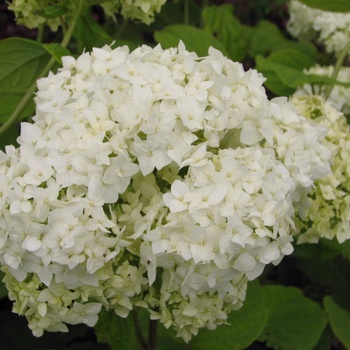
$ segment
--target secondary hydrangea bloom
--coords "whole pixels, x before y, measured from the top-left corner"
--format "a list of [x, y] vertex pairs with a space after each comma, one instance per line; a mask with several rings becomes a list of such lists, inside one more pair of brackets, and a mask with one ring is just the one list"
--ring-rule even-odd
[[[342, 111], [345, 115], [350, 115], [350, 88], [344, 86], [338, 85], [334, 85], [331, 93], [328, 100], [337, 110]], [[316, 84], [312, 85], [306, 84], [299, 88], [296, 92], [297, 95], [309, 95], [313, 94], [323, 96], [327, 88], [327, 85], [320, 85]], [[304, 74], [313, 74], [322, 76], [331, 77], [334, 70], [334, 66], [323, 66], [317, 65], [308, 69], [304, 70]], [[337, 78], [338, 81], [348, 83], [350, 82], [350, 67], [343, 67], [339, 71]]]
[[[166, 0], [107, 0], [105, 1], [101, 1], [100, 4], [106, 13], [108, 15], [112, 17], [120, 13], [124, 18], [138, 20], [146, 24], [153, 23], [155, 14], [159, 12]], [[52, 31], [56, 31], [61, 26], [62, 16], [51, 17], [45, 14], [45, 10], [47, 10], [48, 5], [47, 1], [35, 0], [12, 0], [9, 4], [8, 9], [14, 11], [16, 18], [18, 24], [24, 25], [28, 28], [37, 28], [44, 24], [48, 25]], [[55, 0], [50, 2], [50, 6], [56, 7], [56, 10], [62, 10], [63, 18], [76, 3], [68, 0]]]
[[67, 324], [94, 324], [102, 306], [125, 318], [133, 308], [146, 307], [152, 317], [173, 328], [186, 342], [203, 327], [213, 329], [226, 321], [228, 312], [241, 306], [244, 301], [247, 282], [259, 276], [267, 264], [278, 264], [284, 256], [292, 253], [293, 201], [299, 202], [315, 180], [329, 174], [330, 151], [321, 143], [326, 130], [296, 113], [285, 97], [269, 101], [262, 86], [264, 78], [254, 70], [245, 72], [241, 64], [233, 62], [211, 47], [208, 57], [200, 58], [180, 43], [179, 48], [166, 49], [143, 46], [131, 52], [127, 47], [97, 48], [76, 58], [62, 57], [63, 69], [38, 81], [34, 124], [22, 123], [19, 148], [8, 146], [0, 156], [1, 181], [0, 260], [15, 311], [26, 316], [35, 335], [40, 335], [45, 331], [65, 331]]
[[338, 54], [342, 51], [346, 44], [350, 39], [350, 13], [342, 13], [330, 12], [312, 8], [304, 4], [297, 0], [291, 0], [289, 6], [290, 19], [287, 24], [287, 29], [291, 35], [302, 40], [314, 40], [323, 45], [328, 53], [333, 53]]
[[327, 136], [323, 142], [328, 148], [332, 150], [332, 173], [316, 182], [309, 196], [309, 207], [305, 213], [301, 213], [301, 220], [298, 224], [298, 243], [309, 242], [313, 243], [318, 242], [320, 237], [331, 239], [336, 238], [340, 244], [350, 238], [350, 174], [349, 170], [350, 152], [350, 131], [345, 116], [334, 108], [320, 96], [294, 96], [292, 100], [298, 112], [311, 119], [314, 119], [318, 124], [326, 126], [328, 130]]
[[138, 20], [146, 24], [153, 23], [155, 14], [160, 12], [162, 6], [165, 4], [166, 0], [107, 0], [100, 3], [107, 15], [114, 17], [116, 13], [120, 12], [123, 17]]
[[[58, 17], [50, 18], [44, 15], [44, 11], [48, 5], [48, 1], [34, 0], [12, 0], [9, 4], [8, 9], [14, 11], [16, 18], [17, 23], [25, 26], [30, 29], [37, 28], [44, 24], [48, 25], [52, 31], [56, 31], [61, 25], [61, 19]], [[70, 5], [70, 1], [66, 0], [55, 0], [50, 2], [50, 6], [59, 6], [66, 7]]]

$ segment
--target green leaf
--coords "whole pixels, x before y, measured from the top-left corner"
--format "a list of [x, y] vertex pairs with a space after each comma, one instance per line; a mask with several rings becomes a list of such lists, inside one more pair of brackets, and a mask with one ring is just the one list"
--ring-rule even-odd
[[[0, 41], [0, 93], [3, 101], [7, 103], [1, 103], [0, 108], [0, 122], [6, 121], [15, 109], [22, 98], [32, 84], [33, 84], [48, 62], [50, 57], [45, 49], [38, 43], [31, 40], [16, 38], [11, 38]], [[26, 117], [32, 114], [34, 110], [34, 104], [32, 101], [21, 114], [20, 118]]]
[[315, 62], [315, 58], [313, 54], [305, 53], [293, 48], [273, 52], [266, 59], [259, 55], [256, 58], [256, 67], [267, 79], [265, 86], [274, 93], [281, 96], [287, 96], [292, 94], [297, 86], [293, 82], [296, 76], [297, 76], [299, 80], [304, 79], [303, 69], [311, 67]]
[[82, 51], [84, 50], [91, 51], [93, 47], [101, 47], [106, 44], [110, 45], [113, 41], [106, 31], [95, 21], [91, 18], [90, 14], [86, 13], [78, 18], [74, 31], [73, 35], [77, 40], [78, 51]]
[[317, 50], [310, 44], [302, 43], [293, 41], [286, 39], [278, 27], [274, 24], [269, 21], [262, 20], [254, 28], [251, 37], [249, 49], [249, 53], [252, 58], [258, 55], [266, 55], [272, 52], [290, 48], [288, 49], [294, 48], [296, 51], [303, 52], [311, 57], [310, 58], [316, 59]]
[[[110, 46], [113, 48], [126, 45], [128, 46], [130, 50], [134, 50], [145, 43], [142, 30], [138, 26], [131, 22], [127, 24], [125, 28], [122, 32], [121, 36], [118, 35], [118, 29], [121, 24], [113, 22], [111, 24], [109, 21], [106, 31], [107, 31], [114, 43]], [[116, 37], [116, 40], [113, 38]]]
[[330, 259], [335, 257], [341, 254], [346, 254], [350, 253], [350, 240], [344, 242], [340, 244], [336, 239], [330, 240], [325, 238], [321, 238], [317, 244], [311, 243], [306, 243], [296, 246], [294, 253], [293, 252], [294, 257], [307, 258], [314, 258], [316, 257], [324, 259]]
[[[164, 27], [164, 25], [177, 24], [184, 24], [184, 1], [166, 1], [162, 7], [160, 12], [157, 16], [157, 22], [162, 22]], [[202, 10], [200, 2], [198, 4], [193, 1], [188, 1], [186, 5], [187, 7], [189, 24], [195, 26], [200, 23]]]
[[323, 300], [325, 310], [329, 318], [330, 324], [333, 332], [338, 339], [344, 345], [346, 349], [350, 349], [350, 313], [346, 311], [346, 310], [342, 308], [334, 301], [332, 297], [326, 296]]
[[107, 343], [111, 346], [111, 350], [131, 350], [130, 343], [131, 345], [131, 340], [134, 336], [133, 331], [133, 327], [130, 318], [122, 318], [115, 314], [114, 311], [107, 311], [103, 308], [99, 315], [99, 319], [97, 323], [94, 327], [98, 342], [103, 343]]
[[34, 82], [49, 60], [49, 56], [41, 44], [30, 40], [19, 38], [11, 38], [0, 41], [0, 92], [26, 92], [28, 88]]
[[266, 310], [262, 288], [256, 280], [248, 285], [247, 297], [242, 308], [236, 311], [232, 311], [228, 318], [229, 325], [223, 325], [218, 327], [215, 331], [205, 330], [201, 330], [198, 335], [199, 336], [194, 337], [190, 343], [190, 350], [237, 350], [244, 349], [254, 342], [257, 339], [264, 328], [267, 320], [267, 310]]
[[16, 147], [18, 147], [17, 139], [19, 135], [19, 127], [15, 124], [8, 129], [6, 131], [0, 138], [0, 149], [3, 151], [5, 151], [5, 147], [8, 145], [12, 145]]
[[[330, 293], [337, 296], [337, 300], [341, 300], [342, 304], [346, 305], [350, 310], [350, 299], [349, 295], [350, 285], [350, 261], [340, 256], [338, 256], [332, 259], [327, 259], [319, 258], [316, 251], [315, 251], [313, 256], [310, 256], [306, 259], [298, 254], [298, 268], [303, 271], [307, 278], [310, 282], [314, 289], [322, 290], [326, 290]], [[319, 253], [321, 254], [321, 249], [319, 249]]]
[[[278, 96], [288, 96], [292, 95], [295, 91], [295, 89], [287, 86], [282, 82], [277, 73], [271, 70], [261, 70], [261, 71], [264, 75], [266, 79], [265, 84], [264, 82], [265, 87]], [[256, 69], [260, 70], [259, 68]]]
[[[1, 92], [1, 96], [4, 101], [6, 101], [6, 103], [1, 103], [0, 106], [0, 123], [4, 123], [12, 113], [15, 109], [21, 100], [24, 94], [25, 93], [18, 92], [20, 93], [12, 92]], [[35, 105], [33, 100], [31, 100], [27, 105], [21, 114], [20, 113], [19, 119], [23, 119], [33, 114], [35, 109]]]
[[325, 11], [338, 12], [350, 12], [350, 0], [331, 0], [333, 1], [325, 0], [301, 0], [299, 1], [310, 7], [320, 9]]
[[174, 330], [170, 329], [166, 329], [163, 324], [159, 323], [158, 325], [157, 338], [157, 350], [189, 350], [188, 345], [184, 342], [182, 338], [178, 337], [176, 337], [176, 333]]
[[44, 49], [55, 59], [57, 63], [62, 64], [62, 62], [61, 58], [64, 56], [72, 55], [72, 54], [69, 49], [68, 49], [64, 47], [60, 44], [56, 43], [50, 43], [46, 44], [43, 44]]
[[[334, 80], [328, 77], [315, 75], [304, 74], [302, 69], [310, 67], [310, 63], [313, 62], [308, 56], [294, 49], [288, 49], [272, 53], [266, 58], [257, 55], [256, 62], [256, 69], [260, 71], [267, 79], [267, 85], [270, 89], [268, 83], [271, 87], [271, 81], [269, 82], [269, 75], [274, 71], [274, 79], [279, 78], [281, 83], [287, 87], [294, 89], [305, 84], [335, 84], [343, 86], [350, 87], [350, 83], [346, 83]], [[270, 90], [274, 92], [274, 86], [272, 86]]]
[[243, 26], [233, 14], [233, 6], [230, 4], [226, 4], [221, 6], [212, 6], [204, 8], [202, 15], [204, 24], [204, 29], [214, 36], [215, 35], [223, 44], [231, 59], [238, 61], [242, 61], [247, 55], [248, 38], [250, 33], [251, 28]]
[[286, 49], [271, 53], [268, 58], [268, 61], [286, 65], [286, 66], [300, 70], [303, 70], [304, 68], [308, 68], [312, 66], [316, 63], [316, 54], [312, 54], [310, 51], [305, 53], [298, 50], [294, 48], [288, 48]]
[[313, 349], [316, 350], [332, 350], [332, 346], [331, 346], [333, 335], [332, 337], [331, 330], [328, 328], [330, 327], [326, 327], [323, 332], [317, 344]]
[[58, 17], [64, 15], [66, 12], [67, 14], [68, 9], [66, 6], [58, 5], [53, 5], [49, 6], [46, 6], [43, 11], [40, 12], [40, 15], [45, 18], [50, 19]]
[[327, 323], [327, 319], [321, 307], [315, 302], [305, 297], [299, 289], [293, 287], [273, 286], [264, 286], [263, 290], [267, 307], [269, 311], [269, 317], [265, 328], [260, 338], [262, 341], [266, 341], [268, 346], [275, 349], [286, 350], [310, 350], [316, 345]]
[[8, 295], [8, 291], [5, 285], [2, 281], [5, 275], [1, 270], [0, 273], [0, 298], [6, 297]]
[[227, 55], [224, 45], [217, 39], [209, 33], [201, 29], [186, 25], [171, 25], [166, 27], [160, 31], [156, 31], [154, 35], [157, 42], [161, 44], [164, 48], [177, 47], [181, 39], [189, 51], [194, 51], [200, 56], [207, 56], [209, 47], [211, 46], [221, 51], [225, 55]]

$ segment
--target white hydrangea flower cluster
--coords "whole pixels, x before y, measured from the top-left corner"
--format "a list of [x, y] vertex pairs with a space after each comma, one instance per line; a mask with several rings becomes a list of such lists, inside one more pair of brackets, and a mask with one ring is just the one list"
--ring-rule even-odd
[[[334, 85], [328, 100], [337, 110], [342, 111], [345, 115], [350, 115], [350, 89], [344, 86], [338, 85]], [[298, 88], [295, 94], [300, 96], [313, 94], [316, 95], [324, 95], [328, 86], [326, 85], [313, 84], [313, 85], [306, 84], [299, 88]], [[304, 70], [304, 74], [311, 74], [328, 77], [332, 77], [331, 76], [334, 70], [334, 66], [324, 66], [316, 65]], [[344, 66], [340, 68], [337, 78], [338, 81], [346, 83], [350, 83], [350, 67]]]
[[323, 45], [328, 53], [334, 53], [337, 55], [342, 51], [347, 43], [350, 39], [350, 13], [339, 13], [320, 10], [309, 7], [297, 0], [291, 0], [289, 4], [289, 11], [290, 17], [287, 25], [287, 29], [292, 36], [307, 41], [312, 40], [316, 40], [319, 44]]
[[[99, 3], [107, 15], [113, 17], [119, 13], [126, 19], [131, 19], [140, 21], [146, 24], [151, 24], [154, 20], [155, 14], [160, 12], [162, 6], [165, 4], [166, 0], [106, 0]], [[25, 26], [30, 29], [37, 28], [44, 24], [48, 25], [52, 31], [57, 31], [61, 24], [62, 17], [54, 17], [52, 18], [45, 16], [44, 11], [48, 6], [47, 2], [39, 0], [12, 0], [7, 8], [15, 13], [17, 23]], [[74, 2], [66, 0], [58, 0], [49, 2], [51, 6], [55, 6], [55, 5], [68, 8], [67, 12], [69, 13], [71, 8], [74, 4]]]
[[[59, 17], [51, 18], [46, 18], [44, 15], [44, 11], [48, 4], [46, 1], [36, 0], [13, 0], [9, 2], [8, 9], [15, 13], [16, 20], [18, 24], [23, 25], [31, 29], [37, 28], [44, 24], [48, 25], [52, 31], [56, 31], [61, 25], [61, 20]], [[69, 6], [69, 1], [65, 0], [55, 0], [50, 2], [50, 6], [51, 5]]]
[[298, 224], [298, 243], [310, 242], [311, 243], [317, 243], [320, 237], [331, 239], [336, 238], [340, 244], [350, 238], [350, 174], [349, 170], [350, 158], [350, 130], [345, 116], [334, 108], [320, 96], [293, 96], [292, 101], [299, 113], [303, 114], [307, 118], [315, 120], [318, 124], [326, 126], [328, 130], [327, 136], [323, 141], [328, 148], [332, 150], [332, 156], [331, 160], [332, 168], [332, 173], [322, 179], [315, 181], [315, 185], [309, 195], [309, 207], [306, 212], [301, 215], [301, 219]]
[[120, 13], [124, 18], [138, 20], [146, 24], [151, 24], [154, 20], [155, 14], [160, 12], [162, 6], [165, 4], [166, 0], [107, 0], [100, 3], [103, 8], [106, 14], [112, 17], [114, 17], [116, 13]]
[[241, 64], [233, 62], [211, 47], [208, 57], [200, 58], [180, 44], [178, 48], [165, 49], [143, 46], [131, 52], [127, 47], [97, 48], [76, 58], [62, 57], [63, 69], [38, 81], [34, 124], [22, 123], [19, 148], [8, 146], [0, 156], [0, 205], [0, 260], [11, 299], [15, 300], [15, 311], [26, 316], [35, 335], [41, 335], [43, 331], [65, 331], [67, 324], [85, 323], [93, 326], [102, 306], [125, 318], [134, 307], [147, 307], [152, 317], [173, 328], [187, 341], [203, 327], [213, 329], [226, 321], [228, 312], [242, 305], [248, 280], [258, 277], [268, 263], [278, 264], [285, 255], [292, 253], [293, 201], [300, 202], [301, 195], [309, 189], [315, 180], [328, 174], [331, 152], [322, 142], [326, 130], [296, 113], [285, 97], [269, 101], [262, 86], [264, 78], [254, 70], [245, 72]]

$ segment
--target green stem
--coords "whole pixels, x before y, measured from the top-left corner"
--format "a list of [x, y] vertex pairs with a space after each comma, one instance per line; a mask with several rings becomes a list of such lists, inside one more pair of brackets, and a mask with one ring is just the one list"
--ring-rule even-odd
[[[26, 93], [21, 100], [14, 111], [4, 124], [1, 125], [0, 130], [0, 135], [4, 134], [17, 120], [31, 99], [36, 88], [36, 81], [34, 81], [28, 89]], [[75, 11], [65, 34], [61, 43], [62, 47], [67, 47], [68, 43], [69, 43], [73, 33], [74, 28], [83, 8], [85, 4], [85, 0], [79, 0]], [[47, 64], [43, 69], [36, 79], [37, 80], [47, 75], [50, 70], [51, 70], [55, 63], [55, 59], [51, 58]]]
[[87, 0], [79, 0], [78, 3], [76, 10], [73, 14], [73, 16], [70, 22], [62, 41], [61, 44], [63, 47], [67, 47], [68, 43], [69, 43], [71, 38], [77, 21], [80, 15], [85, 4], [85, 1]]
[[156, 320], [150, 320], [149, 324], [149, 328], [148, 345], [148, 350], [156, 350], [157, 331], [158, 321]]
[[60, 20], [63, 36], [67, 35], [66, 34], [67, 28], [66, 29], [66, 24], [63, 16], [60, 16]]
[[189, 5], [189, 1], [188, 0], [184, 0], [184, 24], [189, 25], [190, 23]]
[[36, 41], [40, 43], [42, 43], [44, 34], [45, 25], [40, 25], [38, 29]]
[[115, 40], [118, 40], [119, 39], [126, 28], [129, 22], [127, 19], [124, 19], [119, 27], [117, 32], [115, 36]]
[[147, 344], [143, 336], [142, 331], [139, 324], [137, 313], [136, 311], [132, 311], [131, 314], [133, 319], [135, 334], [137, 340], [143, 350], [147, 350], [148, 348]]
[[[350, 41], [348, 41], [348, 42], [342, 51], [336, 62], [333, 72], [331, 76], [332, 79], [336, 80], [340, 70], [347, 56], [350, 49]], [[330, 96], [334, 85], [333, 83], [328, 85], [325, 93], [325, 97], [326, 101]]]

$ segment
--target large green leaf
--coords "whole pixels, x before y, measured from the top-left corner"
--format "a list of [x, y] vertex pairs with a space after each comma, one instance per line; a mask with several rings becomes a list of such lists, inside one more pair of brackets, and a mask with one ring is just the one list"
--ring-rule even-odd
[[61, 59], [63, 56], [72, 55], [69, 49], [68, 49], [64, 47], [60, 44], [56, 43], [50, 43], [46, 44], [43, 44], [44, 49], [55, 59], [55, 61], [61, 65], [62, 65], [62, 61]]
[[204, 24], [204, 29], [213, 35], [215, 35], [223, 44], [231, 59], [238, 61], [242, 61], [246, 57], [247, 53], [248, 40], [251, 28], [242, 25], [239, 21], [233, 14], [233, 6], [229, 4], [226, 4], [221, 6], [212, 6], [204, 8], [202, 15]]
[[[299, 82], [304, 78], [303, 69], [311, 67], [315, 62], [315, 58], [313, 54], [305, 53], [290, 47], [289, 49], [285, 49], [274, 52], [266, 58], [259, 55], [256, 58], [256, 67], [268, 80], [264, 83], [269, 90], [278, 95], [284, 95], [286, 96], [292, 94], [298, 86], [304, 84]], [[296, 78], [299, 79], [296, 85], [294, 81]]]
[[18, 147], [17, 139], [20, 133], [19, 128], [17, 125], [12, 125], [11, 127], [7, 129], [5, 133], [0, 137], [0, 149], [3, 151], [5, 151], [5, 147], [8, 145], [12, 145], [16, 147]]
[[77, 21], [74, 31], [73, 35], [77, 40], [78, 51], [84, 51], [82, 50], [90, 51], [94, 47], [101, 47], [106, 44], [110, 45], [113, 41], [104, 29], [95, 21], [91, 18], [90, 14], [86, 13], [81, 15]]
[[164, 48], [177, 47], [181, 39], [189, 51], [194, 51], [200, 56], [207, 56], [209, 47], [211, 46], [221, 51], [225, 55], [227, 55], [224, 45], [217, 39], [209, 33], [201, 29], [186, 25], [171, 25], [166, 27], [160, 31], [156, 31], [154, 35], [157, 42], [161, 44]]
[[[1, 97], [3, 101], [6, 101], [6, 103], [1, 103], [0, 106], [0, 123], [2, 123], [6, 121], [15, 109], [21, 100], [24, 94], [23, 92], [11, 92], [1, 91]], [[20, 113], [19, 119], [22, 119], [26, 117], [30, 116], [34, 113], [35, 107], [34, 101], [32, 99], [27, 105], [21, 114]]]
[[[160, 12], [157, 16], [157, 19], [155, 24], [160, 23], [164, 25], [177, 24], [183, 24], [185, 19], [184, 18], [184, 1], [166, 1], [162, 7]], [[194, 26], [199, 25], [201, 18], [202, 7], [200, 2], [188, 1], [186, 4], [186, 10], [188, 14], [187, 23]]]
[[256, 280], [248, 285], [247, 297], [242, 308], [236, 311], [231, 312], [228, 318], [229, 325], [223, 325], [218, 327], [215, 331], [203, 330], [199, 332], [198, 336], [194, 337], [190, 343], [190, 350], [237, 350], [244, 349], [254, 342], [259, 336], [262, 331], [267, 320], [267, 313], [262, 288]]
[[52, 5], [50, 6], [46, 6], [43, 11], [42, 11], [38, 14], [43, 17], [48, 19], [55, 18], [62, 16], [68, 12], [68, 8], [66, 6], [60, 5]]
[[327, 323], [327, 318], [321, 307], [315, 302], [305, 297], [299, 289], [293, 287], [275, 286], [265, 286], [263, 288], [265, 299], [269, 314], [268, 320], [265, 328], [260, 338], [262, 341], [266, 341], [268, 346], [275, 349], [286, 350], [310, 350], [316, 345]]
[[340, 256], [338, 256], [332, 259], [325, 259], [322, 257], [321, 246], [318, 251], [321, 257], [318, 256], [316, 248], [312, 255], [298, 254], [298, 245], [296, 250], [298, 261], [298, 268], [305, 274], [311, 285], [315, 288], [322, 290], [326, 290], [330, 293], [337, 296], [337, 300], [341, 300], [342, 304], [346, 305], [350, 310], [350, 298], [349, 294], [350, 286], [350, 261]]
[[[11, 38], [0, 41], [0, 92], [3, 102], [0, 106], [0, 122], [6, 121], [15, 109], [22, 98], [29, 88], [38, 77], [48, 62], [50, 57], [42, 45], [34, 41], [20, 38]], [[20, 118], [26, 117], [32, 114], [34, 110], [34, 104], [30, 103], [21, 114]]]
[[342, 308], [334, 301], [332, 297], [326, 296], [323, 301], [326, 312], [329, 318], [330, 323], [332, 330], [335, 335], [342, 343], [346, 349], [350, 349], [350, 313], [346, 310]]
[[330, 259], [342, 254], [350, 254], [350, 239], [340, 244], [335, 239], [331, 240], [325, 238], [321, 238], [317, 244], [311, 243], [306, 243], [297, 245], [295, 250], [293, 254], [294, 257], [304, 258], [315, 258]]
[[112, 311], [106, 311], [104, 308], [99, 315], [99, 319], [97, 323], [94, 328], [96, 333], [97, 339], [100, 343], [108, 343], [112, 350], [132, 350], [131, 346], [131, 342], [134, 337], [132, 323], [130, 317], [126, 318], [122, 318], [118, 316]]
[[317, 8], [325, 11], [340, 12], [350, 12], [350, 0], [331, 0], [333, 1], [325, 0], [301, 0], [299, 1], [310, 7]]
[[282, 64], [288, 67], [293, 68], [300, 70], [303, 70], [304, 68], [308, 68], [312, 66], [316, 63], [316, 55], [314, 55], [309, 52], [302, 52], [294, 48], [288, 48], [286, 49], [271, 53], [268, 57], [268, 60], [273, 63]]
[[326, 327], [323, 332], [317, 344], [314, 348], [316, 350], [332, 350], [332, 343], [333, 337], [329, 328], [330, 327]]
[[292, 48], [297, 51], [302, 52], [310, 57], [310, 58], [315, 59], [317, 53], [315, 48], [310, 44], [297, 42], [286, 39], [285, 37], [277, 26], [269, 21], [265, 20], [261, 20], [253, 29], [250, 41], [249, 52], [250, 56], [254, 57], [258, 55], [266, 55], [270, 53], [285, 49], [290, 49]]
[[272, 53], [266, 58], [258, 55], [256, 59], [257, 68], [267, 79], [267, 85], [274, 93], [274, 86], [271, 86], [271, 80], [269, 83], [269, 75], [273, 72], [273, 76], [276, 81], [277, 76], [285, 86], [294, 89], [305, 84], [335, 84], [347, 87], [350, 87], [350, 83], [346, 83], [334, 80], [328, 77], [315, 75], [303, 74], [303, 68], [309, 68], [311, 63], [314, 61], [307, 55], [293, 49], [287, 49]]
[[2, 282], [3, 279], [5, 274], [1, 271], [0, 272], [0, 298], [6, 297], [8, 295], [8, 291], [4, 283], [5, 282]]
[[34, 82], [49, 60], [49, 56], [41, 44], [31, 40], [16, 38], [11, 38], [0, 41], [0, 92], [13, 92], [17, 93], [22, 92], [26, 92], [29, 86]]
[[295, 91], [295, 89], [287, 86], [283, 83], [276, 72], [267, 70], [263, 70], [262, 72], [267, 79], [264, 84], [267, 89], [268, 89], [273, 93], [278, 96], [288, 96], [292, 95]]

